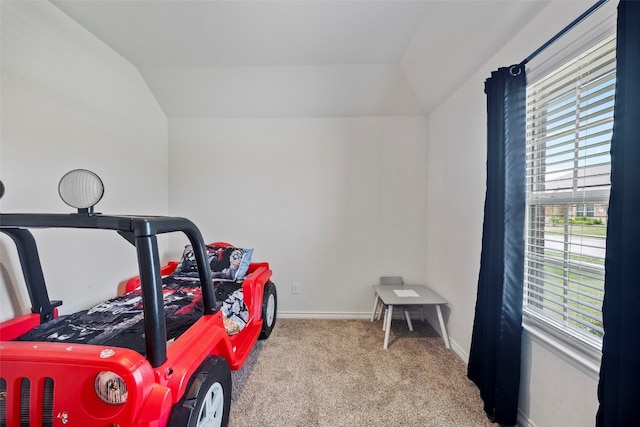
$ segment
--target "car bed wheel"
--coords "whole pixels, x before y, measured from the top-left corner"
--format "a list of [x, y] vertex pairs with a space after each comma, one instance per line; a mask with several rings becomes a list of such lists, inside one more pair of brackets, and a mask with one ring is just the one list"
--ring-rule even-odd
[[265, 339], [269, 337], [275, 325], [277, 313], [277, 293], [275, 284], [269, 281], [265, 284], [262, 308], [262, 316], [263, 324], [261, 333], [259, 339]]
[[231, 398], [231, 374], [229, 366], [225, 359], [218, 357], [209, 357], [191, 379], [185, 395], [175, 406], [171, 419], [170, 426], [175, 427], [224, 427], [228, 426]]

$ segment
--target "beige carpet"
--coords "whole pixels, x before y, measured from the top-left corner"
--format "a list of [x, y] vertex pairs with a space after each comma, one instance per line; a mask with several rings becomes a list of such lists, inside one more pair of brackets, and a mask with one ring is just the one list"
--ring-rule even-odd
[[279, 319], [269, 340], [259, 342], [243, 368], [233, 374], [233, 383], [230, 427], [373, 426], [493, 426], [485, 416], [477, 388], [466, 378], [466, 366], [454, 352], [445, 348], [442, 338], [425, 322], [414, 321], [414, 332], [409, 332], [404, 321], [394, 319], [388, 351], [382, 349], [383, 338], [382, 321], [348, 320]]

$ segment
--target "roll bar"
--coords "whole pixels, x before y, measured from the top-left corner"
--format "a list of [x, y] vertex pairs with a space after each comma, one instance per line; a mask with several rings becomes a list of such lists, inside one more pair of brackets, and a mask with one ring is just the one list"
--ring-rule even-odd
[[69, 214], [42, 214], [34, 213], [0, 214], [0, 231], [10, 237], [15, 243], [32, 306], [30, 311], [40, 314], [41, 324], [50, 320], [54, 317], [54, 308], [62, 304], [62, 301], [50, 301], [35, 240], [29, 229], [58, 228], [109, 230], [115, 231], [136, 247], [144, 308], [144, 321], [147, 358], [153, 367], [159, 366], [166, 361], [166, 328], [162, 289], [162, 280], [156, 235], [173, 232], [182, 232], [187, 236], [193, 248], [201, 284], [204, 309], [204, 315], [216, 314], [222, 306], [221, 302], [216, 301], [205, 245], [201, 233], [194, 223], [185, 218], [160, 216], [111, 216], [86, 212]]

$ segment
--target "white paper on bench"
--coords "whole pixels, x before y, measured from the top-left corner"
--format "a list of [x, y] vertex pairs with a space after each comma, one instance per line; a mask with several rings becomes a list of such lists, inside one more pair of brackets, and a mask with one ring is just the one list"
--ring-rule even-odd
[[415, 290], [407, 289], [409, 290], [401, 289], [394, 289], [394, 293], [399, 297], [419, 297], [419, 294], [414, 291]]

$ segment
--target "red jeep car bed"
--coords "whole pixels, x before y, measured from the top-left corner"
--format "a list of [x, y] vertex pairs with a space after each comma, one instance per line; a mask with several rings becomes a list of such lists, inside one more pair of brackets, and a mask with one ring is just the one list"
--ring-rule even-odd
[[[169, 426], [226, 426], [229, 418], [232, 371], [242, 367], [257, 340], [267, 338], [275, 325], [277, 298], [268, 263], [247, 263], [246, 251], [223, 243], [206, 245], [197, 227], [186, 218], [149, 216], [111, 216], [94, 213], [93, 207], [102, 196], [102, 183], [96, 175], [86, 170], [75, 170], [64, 176], [58, 189], [65, 202], [79, 209], [75, 214], [0, 214], [0, 231], [15, 242], [31, 304], [31, 312], [0, 323], [0, 426], [68, 426], [91, 427]], [[136, 247], [140, 276], [127, 281], [124, 294], [79, 313], [58, 316], [59, 301], [50, 300], [33, 234], [29, 230], [37, 228], [89, 229], [115, 231]], [[160, 266], [157, 234], [183, 232], [190, 241], [181, 261]], [[0, 181], [0, 198], [4, 190]]]

